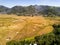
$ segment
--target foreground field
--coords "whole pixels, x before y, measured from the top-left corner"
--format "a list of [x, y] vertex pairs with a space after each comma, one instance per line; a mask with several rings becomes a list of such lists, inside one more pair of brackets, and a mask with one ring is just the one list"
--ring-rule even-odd
[[28, 39], [27, 40], [34, 37], [35, 36], [41, 35], [49, 33], [53, 31], [53, 29], [52, 25], [56, 23], [58, 23], [56, 24], [60, 23], [60, 18], [58, 17], [51, 17], [53, 18], [49, 17], [37, 16], [32, 17], [26, 16], [22, 16], [8, 15], [0, 15], [0, 45], [6, 45], [6, 41], [7, 42], [11, 40], [19, 40], [20, 38], [20, 40], [24, 39]]

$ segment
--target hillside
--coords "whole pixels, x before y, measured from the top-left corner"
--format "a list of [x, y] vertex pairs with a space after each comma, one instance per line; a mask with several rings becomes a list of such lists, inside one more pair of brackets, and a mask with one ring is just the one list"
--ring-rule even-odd
[[43, 5], [35, 5], [23, 6], [15, 6], [11, 8], [0, 5], [0, 14], [16, 14], [20, 16], [22, 15], [23, 17], [23, 15], [26, 16], [31, 16], [31, 13], [34, 17], [35, 16], [42, 14], [45, 14], [43, 16], [47, 15], [48, 16], [53, 15], [51, 16], [57, 15], [55, 16], [60, 16], [60, 12], [59, 14], [60, 10], [60, 7], [51, 6]]
[[11, 40], [20, 40], [18, 39], [22, 40], [20, 39], [26, 39], [30, 38], [41, 35], [49, 33], [53, 31], [53, 29], [52, 25], [56, 23], [58, 23], [56, 24], [60, 23], [60, 18], [58, 17], [54, 17], [56, 18], [52, 17], [53, 18], [50, 17], [36, 16], [32, 17], [28, 16], [23, 16], [9, 15], [1, 15], [0, 13], [0, 45], [5, 45], [6, 43], [7, 42]]

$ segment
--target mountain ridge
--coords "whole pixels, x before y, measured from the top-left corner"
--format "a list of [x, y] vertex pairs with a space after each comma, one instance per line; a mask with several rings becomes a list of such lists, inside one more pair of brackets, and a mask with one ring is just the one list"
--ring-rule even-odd
[[[54, 13], [54, 11], [57, 12], [58, 14], [55, 15], [60, 15], [59, 11], [60, 12], [60, 7], [55, 7], [55, 6], [48, 6], [48, 5], [30, 5], [30, 6], [15, 6], [11, 8], [10, 8], [0, 5], [0, 14], [17, 14], [17, 15], [20, 15], [20, 14], [23, 15], [23, 14], [35, 14], [36, 13], [36, 14], [41, 14], [41, 13], [46, 14], [49, 13], [49, 11], [47, 11], [50, 8], [50, 11], [52, 9]], [[46, 13], [46, 12], [48, 12]], [[51, 11], [50, 12], [51, 12]]]

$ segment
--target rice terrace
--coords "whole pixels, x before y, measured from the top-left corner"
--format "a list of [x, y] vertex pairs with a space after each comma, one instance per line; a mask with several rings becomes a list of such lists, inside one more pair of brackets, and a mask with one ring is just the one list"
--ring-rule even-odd
[[60, 45], [60, 0], [0, 0], [0, 45]]
[[19, 40], [20, 38], [20, 40], [24, 39], [29, 40], [31, 38], [35, 37], [36, 36], [43, 35], [49, 33], [53, 31], [53, 29], [52, 25], [57, 23], [58, 25], [60, 23], [59, 19], [60, 21], [60, 18], [58, 17], [54, 17], [56, 18], [52, 17], [53, 18], [50, 17], [36, 16], [32, 17], [28, 16], [23, 16], [9, 15], [1, 15], [0, 13], [0, 45], [5, 45], [6, 43], [7, 42], [13, 40]]

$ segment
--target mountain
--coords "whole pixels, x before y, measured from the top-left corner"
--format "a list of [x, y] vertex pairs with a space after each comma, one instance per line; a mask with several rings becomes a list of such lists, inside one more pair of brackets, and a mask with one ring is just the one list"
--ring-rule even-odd
[[10, 11], [10, 8], [0, 5], [0, 13], [5, 14]]
[[48, 6], [44, 5], [46, 6], [42, 5], [38, 6], [40, 5], [35, 5], [35, 7], [38, 13], [42, 13], [48, 15], [48, 13], [51, 13], [55, 15], [59, 15], [60, 17], [60, 7]]
[[19, 14], [17, 15], [26, 14], [31, 14], [29, 15], [37, 13], [38, 14], [51, 15], [49, 14], [59, 15], [60, 17], [60, 13], [59, 13], [60, 11], [60, 7], [49, 6], [43, 5], [36, 5], [24, 6], [15, 6], [11, 8], [10, 8], [0, 5], [0, 13], [4, 14], [8, 14], [6, 13], [11, 14]]
[[48, 8], [50, 6], [45, 6], [39, 5], [41, 6], [35, 5], [35, 7], [38, 11], [42, 11]]
[[19, 13], [23, 13], [25, 11], [25, 7], [21, 6], [15, 6], [11, 8], [11, 13], [15, 13], [13, 14]]

